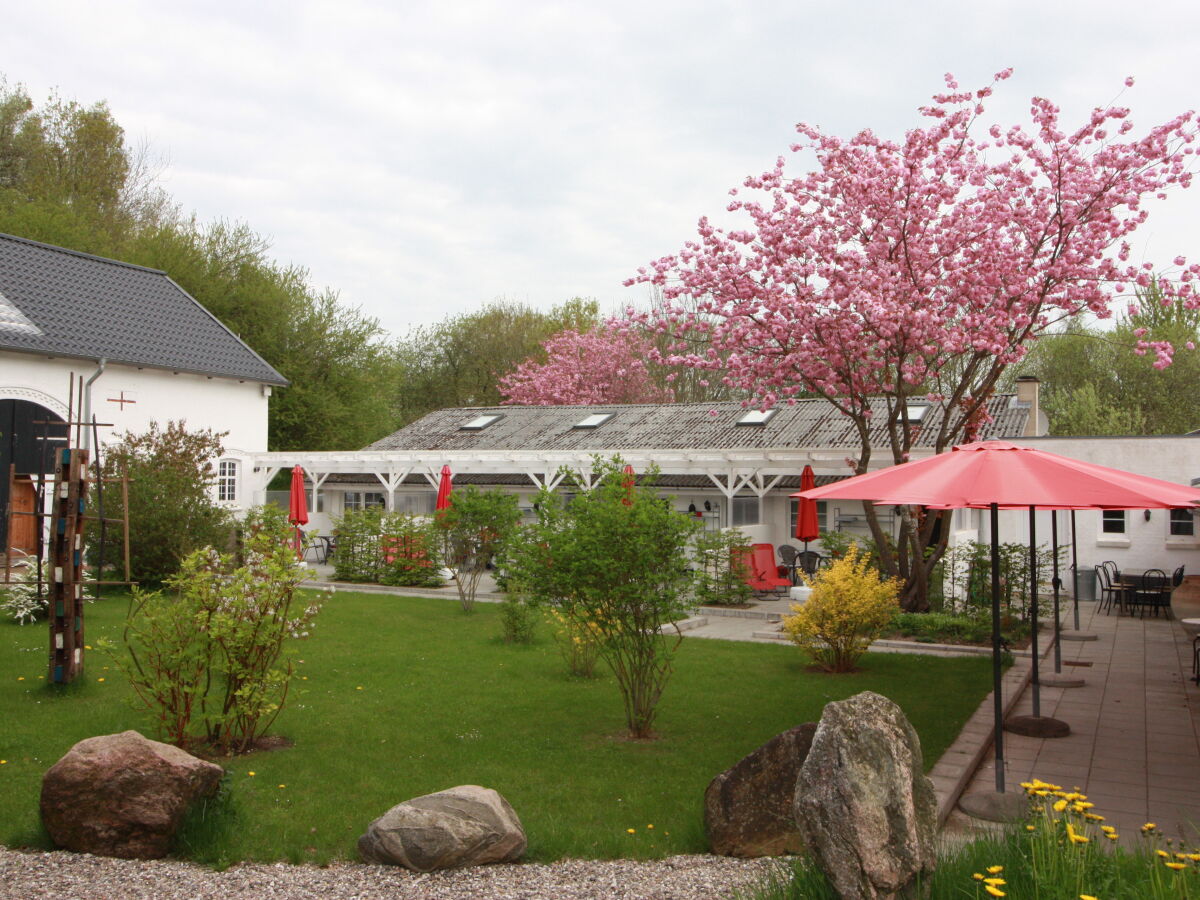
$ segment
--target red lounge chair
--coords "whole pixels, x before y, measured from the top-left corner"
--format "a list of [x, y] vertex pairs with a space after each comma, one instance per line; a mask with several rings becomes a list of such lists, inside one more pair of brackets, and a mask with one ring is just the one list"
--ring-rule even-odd
[[791, 579], [777, 575], [774, 549], [771, 544], [762, 543], [743, 550], [740, 557], [740, 561], [746, 572], [745, 582], [757, 591], [769, 591], [779, 587], [791, 587]]

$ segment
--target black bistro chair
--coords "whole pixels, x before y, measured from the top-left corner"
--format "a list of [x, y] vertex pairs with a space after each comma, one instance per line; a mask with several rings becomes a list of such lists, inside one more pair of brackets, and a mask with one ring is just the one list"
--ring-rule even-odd
[[1100, 610], [1110, 614], [1114, 602], [1120, 612], [1124, 610], [1126, 603], [1126, 589], [1118, 582], [1119, 574], [1114, 563], [1107, 561], [1096, 566], [1095, 570], [1100, 592], [1099, 596]]
[[777, 551], [781, 565], [786, 569], [793, 585], [797, 584], [797, 559], [799, 552], [795, 546], [788, 544], [780, 544]]
[[1170, 603], [1172, 588], [1172, 581], [1162, 569], [1148, 569], [1143, 574], [1132, 591], [1136, 603], [1140, 608], [1140, 615], [1144, 619], [1147, 609], [1153, 610], [1156, 618], [1161, 608], [1168, 618], [1172, 617]]
[[812, 577], [822, 565], [825, 558], [815, 551], [808, 550], [797, 553], [797, 567], [803, 571], [808, 576]]

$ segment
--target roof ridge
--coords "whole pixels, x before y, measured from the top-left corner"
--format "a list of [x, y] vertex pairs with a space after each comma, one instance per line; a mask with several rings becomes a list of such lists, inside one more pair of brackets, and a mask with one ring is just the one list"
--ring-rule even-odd
[[165, 271], [108, 257], [83, 252], [60, 246], [15, 235], [0, 232], [0, 239], [11, 240], [33, 246], [74, 256], [156, 274], [167, 275]]

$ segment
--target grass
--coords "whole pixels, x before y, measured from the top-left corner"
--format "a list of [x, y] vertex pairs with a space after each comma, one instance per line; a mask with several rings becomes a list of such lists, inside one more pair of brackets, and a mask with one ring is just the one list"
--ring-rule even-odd
[[[355, 842], [370, 821], [404, 799], [466, 783], [495, 788], [513, 804], [529, 836], [528, 859], [654, 857], [706, 850], [702, 818], [702, 795], [710, 779], [772, 736], [801, 722], [817, 720], [826, 702], [870, 689], [890, 697], [902, 707], [922, 737], [927, 767], [937, 760], [990, 688], [990, 660], [868, 654], [855, 674], [833, 676], [812, 672], [795, 647], [685, 639], [655, 722], [661, 738], [643, 743], [624, 740], [621, 700], [611, 675], [587, 681], [570, 678], [544, 625], [535, 644], [515, 647], [500, 642], [499, 609], [484, 603], [470, 616], [449, 600], [345, 593], [336, 595], [318, 617], [313, 637], [298, 645], [298, 673], [289, 702], [272, 731], [295, 741], [288, 749], [218, 760], [229, 771], [222, 796], [187, 825], [178, 854], [219, 867], [243, 859], [321, 862], [356, 857]], [[96, 651], [87, 655], [85, 678], [71, 686], [45, 684], [46, 625], [0, 624], [0, 816], [0, 843], [12, 846], [49, 847], [37, 814], [42, 773], [79, 739], [133, 728], [154, 736], [149, 715], [130, 706], [131, 693], [114, 665]], [[88, 642], [119, 637], [126, 602], [108, 599], [86, 608]]]

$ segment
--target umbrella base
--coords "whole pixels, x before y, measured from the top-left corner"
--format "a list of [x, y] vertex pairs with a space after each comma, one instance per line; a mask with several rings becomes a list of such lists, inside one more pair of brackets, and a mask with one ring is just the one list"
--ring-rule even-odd
[[1098, 640], [1098, 635], [1094, 633], [1073, 631], [1061, 631], [1059, 634], [1059, 640], [1066, 641], [1085, 642]]
[[1042, 686], [1060, 688], [1072, 688], [1083, 687], [1086, 683], [1084, 679], [1061, 675], [1050, 675], [1046, 676], [1041, 676], [1039, 682]]
[[999, 793], [995, 792], [982, 792], [966, 794], [959, 799], [958, 808], [970, 817], [993, 822], [1010, 823], [1022, 820], [1029, 813], [1029, 803], [1024, 791]]
[[1067, 723], [1050, 717], [1040, 716], [1012, 716], [1005, 721], [1005, 730], [1018, 735], [1044, 739], [1066, 737], [1070, 735], [1070, 728]]

